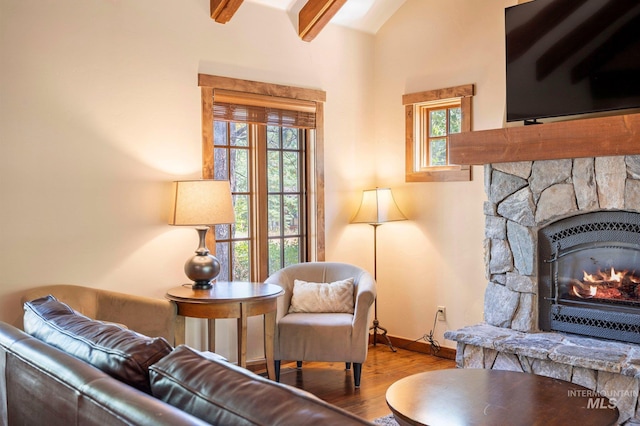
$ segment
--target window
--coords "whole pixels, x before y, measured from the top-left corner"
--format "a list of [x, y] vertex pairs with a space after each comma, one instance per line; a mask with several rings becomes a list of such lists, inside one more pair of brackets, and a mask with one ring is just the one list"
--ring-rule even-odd
[[208, 247], [215, 247], [215, 253], [221, 264], [220, 281], [263, 281], [268, 275], [285, 266], [304, 261], [324, 259], [324, 235], [318, 230], [323, 228], [322, 188], [323, 184], [321, 162], [322, 153], [319, 127], [321, 123], [324, 92], [220, 77], [200, 75], [203, 103], [203, 177], [230, 181], [237, 221], [231, 225], [216, 225], [213, 235], [216, 241], [208, 241]]
[[471, 167], [450, 164], [448, 156], [449, 152], [449, 135], [455, 133], [471, 130], [471, 100], [474, 90], [474, 85], [466, 85], [443, 89], [403, 95], [403, 102], [405, 106], [406, 126], [406, 182], [471, 181]]
[[448, 158], [448, 136], [452, 133], [459, 133], [461, 126], [461, 109], [459, 100], [441, 105], [436, 105], [431, 103], [417, 104], [415, 107], [416, 114], [419, 118], [420, 127], [417, 132], [421, 138], [416, 145], [416, 155], [413, 157], [418, 161], [414, 168], [417, 170], [428, 170], [433, 167], [449, 165]]

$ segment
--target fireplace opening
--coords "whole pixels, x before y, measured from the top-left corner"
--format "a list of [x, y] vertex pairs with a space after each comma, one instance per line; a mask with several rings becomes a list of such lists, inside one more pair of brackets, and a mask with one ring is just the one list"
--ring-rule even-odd
[[620, 244], [613, 246], [606, 244], [591, 244], [587, 247], [569, 251], [557, 250], [557, 272], [556, 281], [559, 289], [558, 294], [560, 299], [577, 303], [595, 303], [610, 304], [624, 310], [625, 306], [640, 307], [640, 269], [636, 271], [640, 266], [640, 247]]
[[546, 331], [552, 330], [635, 343], [640, 343], [640, 214], [621, 211], [600, 211], [566, 218], [542, 228], [538, 236], [539, 292], [539, 328]]

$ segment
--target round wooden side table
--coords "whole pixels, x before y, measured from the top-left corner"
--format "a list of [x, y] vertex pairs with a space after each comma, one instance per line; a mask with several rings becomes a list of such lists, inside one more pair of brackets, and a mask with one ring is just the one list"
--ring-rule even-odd
[[238, 365], [245, 368], [247, 364], [247, 318], [251, 316], [264, 315], [264, 347], [268, 376], [271, 380], [275, 380], [275, 370], [273, 357], [274, 351], [274, 340], [277, 298], [285, 293], [281, 287], [269, 283], [239, 282], [217, 282], [209, 289], [193, 289], [190, 283], [172, 288], [166, 292], [166, 298], [176, 303], [178, 316], [207, 319], [209, 340], [208, 350], [215, 353], [215, 319], [236, 318], [238, 334], [237, 344], [238, 358]]

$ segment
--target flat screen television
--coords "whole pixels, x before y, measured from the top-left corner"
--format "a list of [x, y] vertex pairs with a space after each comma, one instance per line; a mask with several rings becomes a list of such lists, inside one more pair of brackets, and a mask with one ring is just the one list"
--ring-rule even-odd
[[534, 122], [538, 119], [606, 111], [640, 108], [640, 0], [535, 0], [505, 9], [506, 61], [506, 118], [508, 122], [519, 121]]

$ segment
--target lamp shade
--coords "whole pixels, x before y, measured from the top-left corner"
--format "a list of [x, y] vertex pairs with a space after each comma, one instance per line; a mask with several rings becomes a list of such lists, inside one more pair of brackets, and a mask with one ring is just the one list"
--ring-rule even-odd
[[202, 226], [230, 223], [235, 221], [229, 181], [219, 180], [185, 180], [187, 181], [173, 181], [171, 209], [169, 220], [169, 225]]
[[378, 188], [363, 191], [361, 204], [351, 223], [360, 223], [379, 224], [392, 221], [401, 221], [407, 219], [400, 210], [394, 200], [391, 189], [387, 188]]

